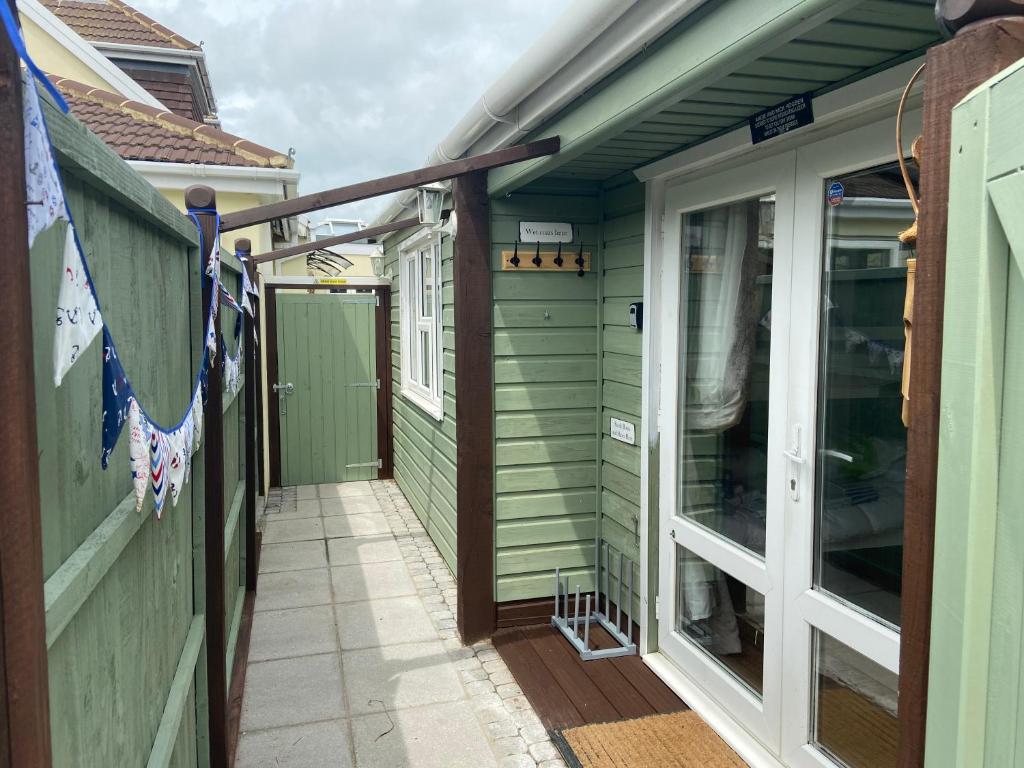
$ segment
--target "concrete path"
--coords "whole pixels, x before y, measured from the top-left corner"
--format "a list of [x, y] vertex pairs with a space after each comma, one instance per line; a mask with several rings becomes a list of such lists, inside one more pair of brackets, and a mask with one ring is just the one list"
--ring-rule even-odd
[[453, 577], [395, 482], [377, 481], [285, 489], [268, 501], [236, 766], [240, 768], [488, 768], [565, 768], [534, 711], [489, 642], [463, 648], [455, 630], [456, 589]]

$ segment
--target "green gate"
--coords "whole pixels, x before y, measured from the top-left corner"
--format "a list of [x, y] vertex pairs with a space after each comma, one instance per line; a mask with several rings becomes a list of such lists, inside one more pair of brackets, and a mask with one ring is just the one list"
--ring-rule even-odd
[[280, 425], [281, 485], [288, 486], [376, 479], [378, 474], [377, 425], [377, 397], [379, 386], [376, 367], [375, 311], [378, 297], [368, 294], [278, 294], [277, 328]]

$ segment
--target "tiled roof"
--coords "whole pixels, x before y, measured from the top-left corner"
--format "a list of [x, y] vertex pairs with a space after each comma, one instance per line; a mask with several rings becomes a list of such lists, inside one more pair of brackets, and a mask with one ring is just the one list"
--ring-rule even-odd
[[82, 37], [92, 42], [118, 43], [186, 50], [200, 50], [199, 46], [153, 20], [120, 0], [41, 0], [47, 8]]
[[289, 168], [293, 165], [291, 157], [207, 125], [123, 97], [76, 81], [51, 75], [51, 79], [66, 98], [74, 115], [124, 159], [196, 164], [261, 167]]
[[140, 67], [134, 67], [121, 62], [120, 68], [130, 77], [174, 113], [203, 123], [204, 116], [195, 101], [191, 82], [186, 72], [172, 72]]

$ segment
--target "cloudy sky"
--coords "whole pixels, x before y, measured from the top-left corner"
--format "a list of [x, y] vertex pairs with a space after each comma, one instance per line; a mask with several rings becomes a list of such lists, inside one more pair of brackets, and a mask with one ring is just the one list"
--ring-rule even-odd
[[[296, 149], [296, 167], [302, 172], [301, 192], [306, 193], [415, 168], [482, 93], [569, 4], [568, 0], [220, 0], [215, 3], [198, 3], [193, 0], [133, 0], [131, 4], [177, 32], [204, 45], [224, 129], [281, 151]], [[338, 214], [370, 219], [387, 204], [380, 199], [350, 205]]]

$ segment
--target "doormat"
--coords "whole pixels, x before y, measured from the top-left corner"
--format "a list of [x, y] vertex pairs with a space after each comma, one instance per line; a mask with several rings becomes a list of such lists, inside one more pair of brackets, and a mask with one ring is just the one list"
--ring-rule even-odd
[[747, 764], [694, 712], [687, 711], [611, 723], [589, 725], [566, 729], [556, 733], [554, 741], [569, 765], [575, 768], [746, 768]]

